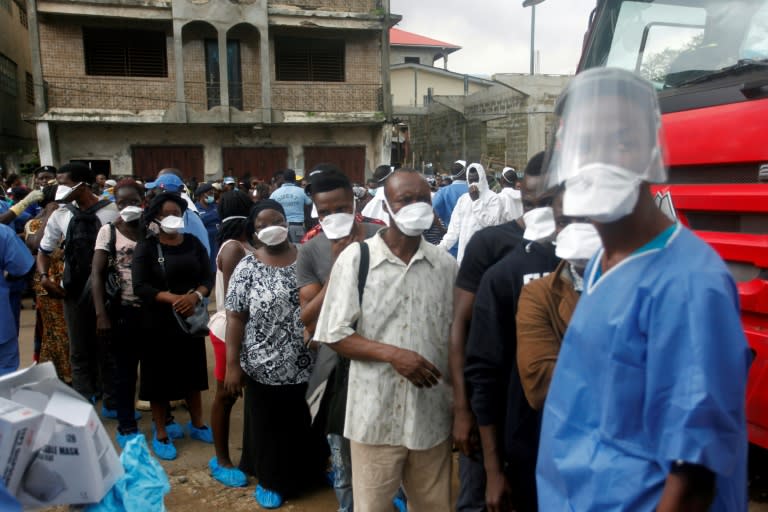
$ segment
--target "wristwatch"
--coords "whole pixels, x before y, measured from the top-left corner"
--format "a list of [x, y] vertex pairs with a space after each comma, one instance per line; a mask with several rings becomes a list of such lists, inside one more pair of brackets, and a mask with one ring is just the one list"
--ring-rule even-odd
[[195, 290], [192, 292], [197, 295], [201, 303], [202, 301], [203, 303], [204, 298], [202, 294], [199, 291]]

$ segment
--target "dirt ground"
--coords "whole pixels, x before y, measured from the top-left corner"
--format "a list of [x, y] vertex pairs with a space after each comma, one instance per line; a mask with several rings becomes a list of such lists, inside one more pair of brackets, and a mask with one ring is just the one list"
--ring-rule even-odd
[[[168, 512], [181, 511], [185, 512], [244, 511], [262, 510], [253, 497], [256, 482], [252, 479], [248, 487], [236, 489], [226, 488], [209, 476], [207, 464], [214, 453], [213, 446], [185, 439], [175, 442], [179, 455], [175, 461], [160, 461], [167, 473], [171, 484], [171, 490], [165, 501]], [[330, 486], [296, 500], [287, 501], [280, 510], [295, 512], [333, 512], [337, 509], [335, 497]], [[32, 364], [34, 317], [31, 300], [25, 299], [22, 311], [20, 341], [22, 367]], [[760, 472], [753, 480], [752, 497], [760, 500], [750, 502], [749, 512], [768, 512], [768, 457], [760, 452]], [[242, 431], [242, 402], [238, 401], [232, 413], [230, 445], [233, 460], [239, 460]], [[147, 411], [139, 422], [139, 427], [151, 440], [151, 419]], [[215, 386], [213, 375], [213, 355], [208, 343], [209, 385]], [[184, 424], [189, 420], [188, 415], [182, 407], [173, 412], [178, 422]], [[210, 389], [203, 397], [204, 410], [209, 414], [213, 393]], [[113, 420], [105, 420], [104, 424], [113, 440], [117, 423]], [[454, 459], [453, 476], [453, 490], [454, 500], [458, 486], [456, 461]], [[67, 507], [45, 509], [51, 512], [63, 512]]]

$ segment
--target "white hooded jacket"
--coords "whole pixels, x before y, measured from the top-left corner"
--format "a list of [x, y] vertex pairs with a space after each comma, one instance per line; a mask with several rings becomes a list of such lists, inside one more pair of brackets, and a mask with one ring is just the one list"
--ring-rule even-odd
[[486, 227], [500, 224], [503, 220], [504, 210], [500, 197], [489, 188], [484, 168], [480, 164], [474, 163], [467, 168], [467, 175], [473, 167], [477, 172], [479, 177], [478, 183], [479, 197], [474, 202], [468, 193], [463, 194], [459, 199], [453, 212], [449, 226], [440, 246], [448, 250], [458, 243], [457, 261], [461, 264], [467, 244], [475, 232]]
[[503, 222], [508, 222], [522, 217], [523, 213], [521, 191], [508, 187], [501, 189], [498, 195], [502, 202], [503, 206]]

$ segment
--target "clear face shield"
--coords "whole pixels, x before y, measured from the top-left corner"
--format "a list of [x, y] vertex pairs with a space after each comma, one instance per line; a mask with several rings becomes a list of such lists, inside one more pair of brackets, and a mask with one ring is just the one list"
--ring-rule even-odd
[[663, 183], [667, 178], [660, 140], [661, 118], [656, 93], [651, 83], [628, 71], [610, 68], [599, 68], [586, 71], [573, 79], [558, 102], [552, 140], [539, 189], [540, 197], [563, 183], [566, 188], [564, 199], [564, 215], [576, 217], [585, 217], [597, 222], [613, 222], [633, 211], [642, 182]]

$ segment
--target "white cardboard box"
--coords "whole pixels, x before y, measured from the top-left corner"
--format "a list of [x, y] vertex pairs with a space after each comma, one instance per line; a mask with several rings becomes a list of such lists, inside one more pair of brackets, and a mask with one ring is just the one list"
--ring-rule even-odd
[[6, 399], [0, 397], [0, 476], [6, 488], [12, 495], [16, 493], [27, 465], [34, 456], [34, 443], [44, 415], [39, 412]]
[[35, 508], [54, 505], [95, 503], [100, 501], [123, 473], [116, 451], [91, 404], [85, 400], [76, 392], [57, 378], [54, 367], [50, 362], [30, 367], [0, 378], [0, 396], [38, 411], [44, 414], [43, 425], [48, 421], [48, 426], [40, 429], [37, 445], [41, 447], [36, 456], [27, 467], [15, 496], [26, 507]]

